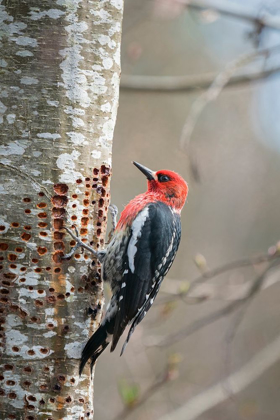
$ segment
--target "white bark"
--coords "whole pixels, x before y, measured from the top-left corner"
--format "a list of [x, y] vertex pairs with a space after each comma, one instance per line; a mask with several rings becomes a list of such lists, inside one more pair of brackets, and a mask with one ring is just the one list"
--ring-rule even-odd
[[19, 2], [14, 0], [0, 2], [0, 119], [1, 141], [0, 149], [1, 195], [0, 237], [1, 265], [0, 315], [1, 319], [0, 406], [1, 419], [76, 419], [93, 417], [93, 387], [88, 371], [79, 379], [78, 366], [82, 345], [99, 323], [103, 304], [103, 289], [98, 265], [91, 268], [90, 254], [77, 252], [71, 261], [62, 261], [61, 256], [69, 250], [71, 239], [61, 227], [75, 223], [83, 239], [97, 247], [103, 247], [106, 227], [111, 169], [112, 140], [117, 111], [120, 71], [120, 49], [123, 0], [50, 0]]

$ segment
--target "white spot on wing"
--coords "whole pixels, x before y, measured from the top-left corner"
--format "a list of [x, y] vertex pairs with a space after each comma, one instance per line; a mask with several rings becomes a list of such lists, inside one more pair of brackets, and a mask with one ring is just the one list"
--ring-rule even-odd
[[116, 297], [114, 296], [113, 296], [109, 304], [108, 303], [106, 314], [102, 322], [102, 325], [106, 324], [106, 322], [111, 320], [116, 313], [117, 311], [116, 301]]
[[[155, 271], [155, 276], [158, 277], [159, 273], [159, 272], [161, 269], [166, 263], [169, 256], [169, 255], [173, 249], [174, 240], [176, 235], [176, 230], [175, 227], [172, 235], [171, 242], [166, 252], [166, 254], [163, 258], [161, 262], [158, 267], [158, 270]], [[167, 269], [165, 269], [164, 274], [168, 271], [171, 266], [173, 261], [175, 257], [175, 253], [171, 258], [171, 260], [169, 264]], [[173, 225], [175, 225], [175, 218], [173, 221]]]
[[147, 205], [140, 213], [139, 213], [132, 224], [132, 236], [129, 243], [127, 252], [128, 254], [129, 267], [132, 273], [134, 273], [135, 269], [134, 261], [135, 255], [137, 251], [137, 242], [140, 237], [141, 237], [142, 233], [142, 229], [145, 222], [149, 214], [149, 209]]

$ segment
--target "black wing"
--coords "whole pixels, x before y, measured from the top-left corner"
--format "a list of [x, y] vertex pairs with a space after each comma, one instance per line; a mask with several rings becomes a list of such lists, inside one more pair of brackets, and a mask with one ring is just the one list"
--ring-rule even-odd
[[173, 213], [169, 207], [161, 202], [155, 202], [148, 205], [139, 213], [132, 224], [127, 249], [126, 256], [123, 267], [123, 276], [117, 299], [118, 299], [118, 310], [115, 322], [111, 351], [113, 351], [118, 341], [126, 326], [129, 322], [133, 321], [132, 325], [122, 352], [137, 324], [141, 321], [152, 304], [158, 292], [161, 282], [171, 266], [176, 254], [179, 245], [181, 233], [181, 227], [179, 215]]

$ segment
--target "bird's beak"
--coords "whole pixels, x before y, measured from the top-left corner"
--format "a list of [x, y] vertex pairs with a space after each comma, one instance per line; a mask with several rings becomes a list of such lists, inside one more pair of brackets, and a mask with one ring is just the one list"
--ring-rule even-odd
[[140, 164], [134, 161], [133, 160], [133, 164], [146, 176], [148, 180], [155, 180], [155, 172]]

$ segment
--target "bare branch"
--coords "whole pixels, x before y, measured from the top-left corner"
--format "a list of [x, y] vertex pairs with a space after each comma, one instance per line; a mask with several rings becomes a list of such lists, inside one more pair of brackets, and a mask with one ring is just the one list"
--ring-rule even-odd
[[201, 318], [195, 321], [191, 324], [184, 328], [180, 330], [176, 333], [168, 336], [162, 339], [163, 338], [155, 339], [157, 338], [147, 340], [147, 345], [150, 346], [166, 347], [184, 339], [203, 328], [206, 326], [210, 325], [221, 318], [230, 314], [239, 308], [244, 302], [240, 300], [233, 302], [227, 306], [211, 314]]
[[[145, 76], [129, 75], [123, 74], [121, 77], [121, 89], [134, 90], [138, 90], [150, 92], [177, 92], [188, 93], [201, 90], [208, 89], [211, 85], [217, 76], [217, 73], [205, 73], [207, 74], [196, 75], [174, 76]], [[280, 71], [280, 66], [276, 66], [263, 70], [246, 70], [232, 77], [223, 88], [237, 86], [260, 81], [264, 80], [274, 74], [278, 74]]]
[[161, 299], [160, 303], [166, 303], [183, 297], [188, 296], [196, 298], [201, 296], [194, 294], [194, 290], [200, 285], [211, 279], [216, 277], [227, 272], [240, 268], [257, 265], [277, 259], [280, 259], [280, 252], [277, 247], [274, 247], [272, 252], [271, 252], [254, 257], [237, 260], [220, 266], [211, 270], [206, 271], [191, 282], [190, 286], [187, 290], [172, 294], [165, 299]]
[[276, 261], [272, 261], [269, 265], [263, 272], [254, 282], [247, 295], [242, 299], [231, 303], [225, 307], [203, 317], [195, 321], [191, 324], [175, 333], [168, 336], [162, 339], [156, 340], [150, 340], [149, 345], [154, 346], [165, 347], [175, 343], [182, 340], [201, 329], [226, 316], [234, 312], [252, 299], [261, 288], [264, 281], [266, 277], [268, 272], [273, 268], [280, 264], [280, 263], [277, 259]]
[[[216, 300], [233, 301], [243, 299], [248, 294], [249, 290], [252, 286], [253, 281], [247, 281], [242, 284], [228, 284], [224, 285], [218, 284], [201, 284], [196, 286], [192, 291], [188, 292], [186, 297], [186, 292], [179, 293], [175, 291], [179, 289], [182, 280], [166, 279], [165, 283], [160, 287], [162, 288], [161, 293], [164, 292], [170, 295], [159, 300], [158, 304], [165, 304], [183, 297], [185, 302], [190, 304], [200, 302], [211, 299]], [[264, 290], [272, 286], [276, 283], [280, 282], [280, 275], [277, 273], [266, 278], [262, 285], [261, 290]], [[169, 286], [174, 289], [174, 291], [170, 291]]]
[[[195, 91], [201, 89], [206, 89], [210, 87], [213, 81], [217, 76], [216, 72], [207, 74], [187, 76], [148, 76], [122, 75], [121, 80], [121, 88], [124, 89], [164, 92], [170, 92], [174, 91], [189, 92]], [[225, 2], [193, 0], [177, 0], [178, 3], [185, 5], [188, 9], [197, 11], [212, 10], [223, 16], [231, 17], [240, 20], [246, 21], [255, 26], [257, 34], [265, 27], [277, 30], [280, 30], [280, 18], [273, 16], [252, 16], [251, 11], [245, 8], [240, 8], [241, 5], [227, 4], [225, 8]], [[279, 72], [279, 67], [277, 66], [269, 69], [256, 71], [248, 70], [238, 75], [233, 75], [227, 82], [224, 87], [262, 80], [271, 75]]]
[[261, 17], [259, 16], [252, 16], [252, 15], [250, 10], [240, 6], [240, 4], [227, 3], [225, 8], [225, 2], [218, 1], [196, 0], [189, 1], [183, 0], [176, 0], [178, 3], [183, 4], [189, 9], [200, 11], [208, 9], [212, 10], [218, 13], [223, 16], [234, 18], [238, 20], [242, 20], [250, 23], [254, 25], [258, 28], [263, 28], [265, 27], [277, 30], [280, 30], [280, 20], [278, 17], [266, 15]]
[[230, 395], [226, 391], [229, 382], [231, 385], [231, 393], [234, 395], [239, 393], [260, 377], [264, 373], [280, 359], [280, 337], [277, 337], [275, 340], [257, 354], [247, 363], [240, 369], [226, 378], [226, 379], [220, 382], [191, 399], [185, 404], [171, 413], [160, 418], [160, 420], [195, 420], [199, 416], [220, 403], [228, 399]]
[[80, 247], [85, 249], [91, 253], [92, 253], [97, 259], [99, 255], [98, 251], [94, 250], [94, 249], [83, 242], [82, 241], [78, 236], [78, 233], [76, 228], [75, 226], [76, 234], [75, 236], [72, 231], [67, 227], [65, 226], [63, 227], [76, 242], [76, 244], [74, 248], [67, 254], [62, 258], [64, 259], [71, 258], [75, 251]]

